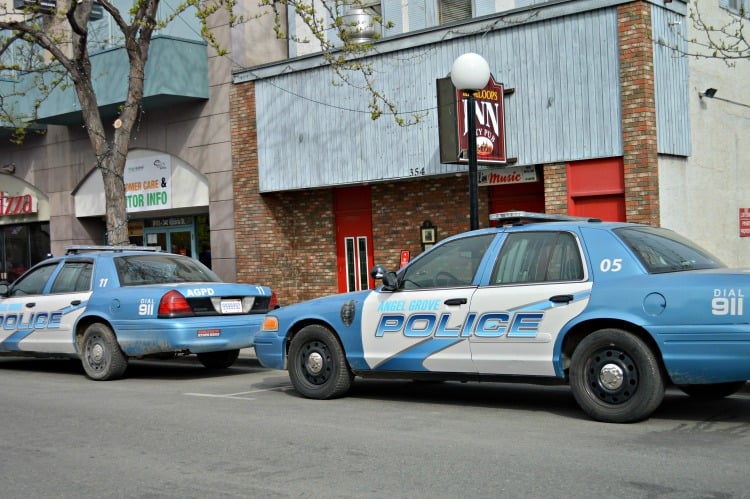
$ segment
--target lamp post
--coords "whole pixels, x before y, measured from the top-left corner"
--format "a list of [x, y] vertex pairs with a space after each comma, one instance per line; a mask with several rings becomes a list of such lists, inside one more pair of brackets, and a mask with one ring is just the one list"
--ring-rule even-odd
[[468, 92], [469, 96], [467, 100], [467, 123], [469, 176], [470, 227], [473, 231], [479, 228], [478, 204], [478, 190], [476, 128], [476, 113], [474, 92], [483, 89], [489, 81], [490, 73], [487, 61], [479, 55], [474, 53], [467, 53], [460, 56], [454, 61], [451, 71], [451, 81], [457, 89]]

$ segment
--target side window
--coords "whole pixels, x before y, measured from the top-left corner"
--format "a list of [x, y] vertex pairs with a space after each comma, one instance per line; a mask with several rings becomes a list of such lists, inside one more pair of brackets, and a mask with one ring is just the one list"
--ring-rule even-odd
[[472, 284], [475, 275], [488, 247], [496, 236], [495, 232], [483, 235], [463, 238], [445, 243], [435, 248], [407, 267], [401, 277], [400, 282], [401, 289], [413, 289], [436, 288], [468, 286]]
[[509, 234], [501, 250], [491, 278], [491, 284], [508, 284], [569, 281], [582, 280], [584, 276], [582, 260], [578, 246], [573, 235], [566, 232], [520, 232]]
[[51, 290], [52, 293], [67, 293], [87, 291], [91, 289], [91, 277], [93, 265], [91, 262], [66, 262], [53, 283]]
[[20, 296], [41, 294], [47, 282], [57, 266], [57, 264], [53, 263], [36, 268], [35, 270], [25, 275], [13, 284], [11, 292], [11, 296]]

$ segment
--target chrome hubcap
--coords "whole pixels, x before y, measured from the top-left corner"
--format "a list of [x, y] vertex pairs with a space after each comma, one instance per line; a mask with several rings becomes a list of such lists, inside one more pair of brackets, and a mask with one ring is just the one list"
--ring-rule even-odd
[[306, 368], [310, 373], [317, 374], [321, 372], [323, 367], [323, 358], [321, 354], [317, 352], [313, 352], [307, 357]]
[[602, 366], [600, 370], [599, 376], [601, 384], [603, 387], [609, 390], [617, 390], [622, 386], [624, 379], [624, 374], [622, 368], [615, 364], [609, 363]]
[[95, 344], [91, 346], [90, 353], [89, 357], [93, 363], [101, 363], [103, 359], [104, 355], [104, 350], [101, 344]]

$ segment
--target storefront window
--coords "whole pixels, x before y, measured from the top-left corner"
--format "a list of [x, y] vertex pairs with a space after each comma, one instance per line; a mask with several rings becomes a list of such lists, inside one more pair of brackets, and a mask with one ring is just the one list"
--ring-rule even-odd
[[207, 213], [193, 216], [172, 216], [128, 221], [130, 244], [158, 247], [162, 250], [198, 259], [211, 269], [210, 221]]
[[0, 281], [12, 282], [16, 279], [31, 266], [45, 259], [50, 250], [49, 223], [37, 223], [35, 224], [24, 224], [4, 226], [0, 227]]
[[199, 260], [210, 269], [211, 267], [211, 256], [210, 229], [209, 216], [206, 214], [202, 215], [195, 216], [195, 222], [198, 245], [199, 253]]

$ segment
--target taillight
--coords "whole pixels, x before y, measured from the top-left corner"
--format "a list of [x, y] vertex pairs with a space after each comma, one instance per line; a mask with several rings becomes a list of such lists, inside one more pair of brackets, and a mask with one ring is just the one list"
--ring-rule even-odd
[[158, 314], [159, 317], [172, 317], [193, 315], [193, 310], [183, 295], [175, 290], [171, 290], [162, 297], [159, 305]]
[[269, 304], [269, 310], [273, 310], [279, 308], [279, 302], [276, 293], [272, 291], [272, 295]]

